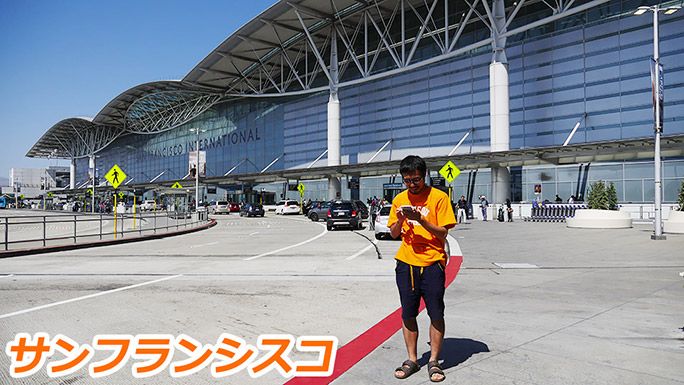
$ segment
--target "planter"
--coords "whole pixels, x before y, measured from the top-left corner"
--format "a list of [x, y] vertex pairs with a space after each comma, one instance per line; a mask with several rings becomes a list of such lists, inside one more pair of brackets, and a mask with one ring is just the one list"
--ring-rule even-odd
[[582, 209], [576, 211], [574, 217], [566, 219], [567, 227], [572, 228], [586, 228], [607, 229], [632, 228], [632, 220], [629, 213], [611, 210]]
[[663, 231], [669, 233], [673, 233], [684, 234], [684, 211], [671, 211], [669, 214], [668, 220], [664, 221], [664, 226]]

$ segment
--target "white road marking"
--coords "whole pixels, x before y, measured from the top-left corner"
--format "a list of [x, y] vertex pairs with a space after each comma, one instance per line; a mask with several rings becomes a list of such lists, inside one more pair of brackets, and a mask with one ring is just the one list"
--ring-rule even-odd
[[119, 288], [96, 293], [80, 297], [70, 299], [49, 304], [39, 306], [6, 314], [0, 315], [0, 319], [7, 318], [14, 316], [48, 308], [69, 303], [92, 298], [121, 291], [135, 288], [168, 280], [176, 278], [182, 276], [182, 273], [177, 275], [171, 276], [155, 280], [132, 285]]
[[247, 261], [260, 258], [264, 256], [272, 255], [273, 254], [286, 250], [300, 246], [311, 242], [323, 236], [328, 233], [328, 232], [324, 225], [318, 224], [324, 228], [323, 232], [309, 239], [299, 243], [281, 248], [276, 250], [260, 254], [252, 257], [247, 258], [243, 259]]
[[348, 261], [351, 260], [352, 260], [366, 252], [368, 250], [375, 246], [373, 245], [369, 245], [367, 246], [358, 252], [344, 259]]
[[256, 231], [258, 232], [254, 232], [250, 234], [248, 235], [251, 236], [258, 234], [260, 232]]
[[189, 248], [193, 249], [191, 248], [196, 248], [206, 246], [215, 245], [219, 243], [220, 242], [213, 242], [209, 243], [196, 245], [194, 245]]
[[11, 274], [7, 275], [4, 275], [0, 276], [0, 278], [7, 278], [15, 276], [13, 275], [15, 274]]
[[494, 264], [494, 265], [503, 269], [536, 269], [540, 267], [534, 264], [524, 263], [491, 263]]
[[458, 242], [451, 234], [447, 234], [447, 238], [446, 240], [448, 244], [450, 256], [463, 256], [463, 255], [462, 251]]

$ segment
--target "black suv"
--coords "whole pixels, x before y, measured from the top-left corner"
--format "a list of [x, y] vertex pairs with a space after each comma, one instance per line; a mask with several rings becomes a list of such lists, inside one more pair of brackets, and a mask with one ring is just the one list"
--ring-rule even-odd
[[344, 200], [346, 201], [333, 201], [327, 213], [327, 229], [332, 231], [335, 227], [342, 226], [347, 226], [353, 229], [362, 229], [362, 220], [360, 211], [355, 202]]
[[254, 217], [259, 216], [264, 217], [264, 210], [262, 205], [255, 203], [249, 203], [242, 205], [242, 206], [240, 210], [240, 216], [245, 216], [249, 217], [254, 216]]

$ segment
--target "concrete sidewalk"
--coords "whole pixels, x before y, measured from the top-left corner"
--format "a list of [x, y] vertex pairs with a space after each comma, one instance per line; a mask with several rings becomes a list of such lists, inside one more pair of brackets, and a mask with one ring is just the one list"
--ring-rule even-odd
[[[451, 233], [459, 242], [464, 255], [463, 266], [455, 281], [447, 291], [446, 337], [442, 357], [447, 377], [446, 383], [463, 384], [682, 384], [684, 380], [684, 282], [678, 273], [684, 270], [684, 236], [668, 235], [667, 241], [653, 241], [649, 238], [652, 228], [639, 226], [625, 230], [590, 230], [568, 229], [561, 223], [507, 223], [474, 221], [460, 226]], [[429, 354], [427, 331], [429, 322], [423, 311], [420, 317], [419, 357], [423, 353], [420, 372], [403, 381], [393, 379], [393, 371], [406, 357], [402, 335], [398, 333], [340, 378], [335, 384], [429, 384], [426, 365]]]

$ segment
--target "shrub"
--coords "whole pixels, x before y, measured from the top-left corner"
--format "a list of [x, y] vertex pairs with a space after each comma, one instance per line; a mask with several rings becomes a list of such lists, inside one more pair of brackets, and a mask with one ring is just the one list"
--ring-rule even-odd
[[596, 182], [591, 184], [590, 189], [588, 195], [587, 203], [589, 208], [591, 209], [608, 210], [610, 206], [606, 187], [603, 181], [600, 180]]
[[614, 185], [611, 181], [606, 191], [608, 203], [608, 209], [611, 210], [618, 210], [618, 199], [616, 189]]
[[677, 202], [679, 207], [679, 211], [684, 211], [684, 181], [683, 179], [680, 188]]

